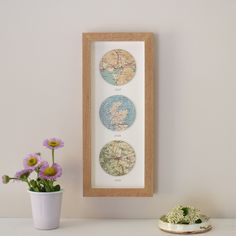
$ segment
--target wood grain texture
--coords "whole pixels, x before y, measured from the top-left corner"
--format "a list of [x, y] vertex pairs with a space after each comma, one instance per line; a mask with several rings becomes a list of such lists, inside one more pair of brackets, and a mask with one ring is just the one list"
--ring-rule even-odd
[[91, 76], [90, 66], [91, 62], [90, 51], [91, 47], [90, 46], [91, 43], [86, 34], [83, 34], [83, 192], [87, 194], [90, 190], [91, 186], [91, 78], [90, 80]]
[[[101, 196], [137, 196], [141, 197], [153, 195], [153, 166], [154, 150], [153, 146], [154, 132], [153, 104], [154, 102], [153, 95], [154, 91], [153, 66], [153, 54], [154, 38], [152, 33], [83, 33], [83, 195], [96, 197]], [[145, 45], [145, 158], [145, 188], [93, 188], [91, 180], [91, 167], [92, 163], [91, 150], [92, 146], [91, 145], [91, 44], [96, 41], [144, 41]]]

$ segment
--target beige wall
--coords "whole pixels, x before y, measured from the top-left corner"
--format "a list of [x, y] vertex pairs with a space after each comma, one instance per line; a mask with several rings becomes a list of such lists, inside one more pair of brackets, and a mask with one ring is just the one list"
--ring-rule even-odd
[[[144, 1], [130, 0], [101, 0], [97, 1], [87, 0], [0, 0], [0, 147], [0, 174], [14, 174], [21, 164], [21, 160], [27, 152], [41, 151], [45, 157], [50, 155], [41, 145], [44, 138], [54, 136], [64, 138], [65, 148], [56, 153], [56, 157], [63, 166], [64, 174], [61, 182], [65, 190], [63, 206], [63, 217], [157, 217], [179, 202], [189, 204], [200, 208], [213, 217], [236, 217], [236, 183], [236, 41], [236, 1], [230, 0], [148, 0]], [[128, 31], [149, 31], [155, 33], [156, 40], [155, 59], [156, 101], [155, 105], [156, 123], [156, 135], [155, 194], [153, 198], [82, 198], [82, 102], [81, 33], [90, 31]], [[6, 186], [0, 185], [0, 217], [30, 217], [29, 201], [25, 186], [16, 183]]]

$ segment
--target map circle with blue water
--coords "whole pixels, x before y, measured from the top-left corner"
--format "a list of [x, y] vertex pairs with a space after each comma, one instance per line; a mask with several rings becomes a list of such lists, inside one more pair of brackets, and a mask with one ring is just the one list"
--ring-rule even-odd
[[102, 76], [105, 81], [112, 85], [119, 86], [126, 84], [131, 80], [132, 80], [135, 74], [136, 70], [136, 63], [134, 58], [128, 51], [121, 49], [114, 49], [110, 51], [109, 50], [106, 54], [105, 53], [101, 59], [99, 66], [100, 72]]
[[104, 126], [109, 129], [113, 131], [123, 131], [130, 127], [134, 122], [136, 117], [136, 110], [134, 105], [132, 101], [128, 98], [122, 95], [114, 95], [104, 100], [100, 107], [99, 113], [100, 119]]

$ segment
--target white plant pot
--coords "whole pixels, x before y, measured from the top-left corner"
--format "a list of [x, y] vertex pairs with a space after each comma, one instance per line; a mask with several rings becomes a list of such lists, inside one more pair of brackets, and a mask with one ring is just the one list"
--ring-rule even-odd
[[30, 194], [32, 213], [33, 220], [34, 224], [34, 227], [38, 229], [45, 229], [43, 230], [55, 229], [59, 227], [60, 223], [60, 216], [61, 208], [62, 196], [63, 192], [61, 189], [60, 191], [52, 192], [38, 192], [28, 191]]

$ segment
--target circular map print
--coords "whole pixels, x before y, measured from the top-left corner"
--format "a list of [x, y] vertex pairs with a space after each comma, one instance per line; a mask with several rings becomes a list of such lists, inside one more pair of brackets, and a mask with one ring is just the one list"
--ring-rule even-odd
[[135, 162], [135, 152], [133, 148], [127, 143], [123, 141], [118, 140], [114, 140], [105, 145], [101, 150], [99, 158], [100, 164], [103, 170], [110, 175], [115, 176], [122, 176], [127, 174], [131, 171], [134, 166]]
[[100, 72], [105, 81], [113, 85], [118, 86], [123, 85], [127, 83], [131, 80], [132, 80], [135, 74], [136, 69], [136, 65], [134, 57], [127, 51], [126, 51], [122, 49], [115, 49], [106, 53], [102, 58], [100, 62], [99, 69], [100, 67]]
[[101, 122], [102, 122], [105, 127], [113, 131], [121, 131], [125, 130], [132, 125], [134, 121], [136, 116], [136, 112], [135, 107], [132, 101], [126, 97], [121, 95], [116, 95], [109, 97], [101, 104], [99, 113]]

